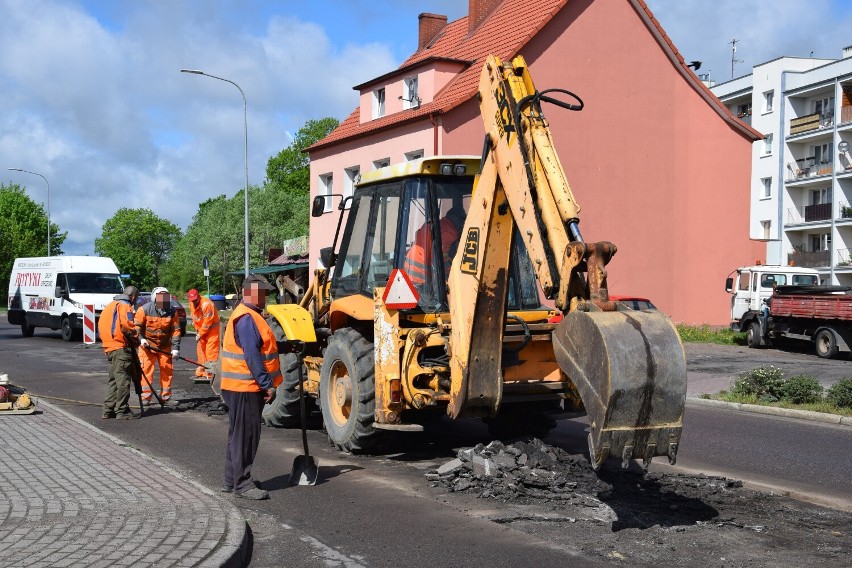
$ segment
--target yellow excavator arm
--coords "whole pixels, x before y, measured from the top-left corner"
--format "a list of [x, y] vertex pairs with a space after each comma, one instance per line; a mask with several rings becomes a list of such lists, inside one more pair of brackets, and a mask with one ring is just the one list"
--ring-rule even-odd
[[[494, 416], [500, 408], [503, 384], [501, 364], [509, 259], [513, 230], [519, 231], [544, 294], [564, 315], [552, 334], [553, 351], [561, 369], [577, 387], [590, 418], [589, 450], [596, 468], [609, 456], [649, 461], [653, 456], [666, 455], [674, 462], [680, 437], [686, 389], [686, 364], [682, 344], [670, 319], [660, 312], [629, 311], [608, 297], [605, 267], [617, 250], [611, 242], [585, 243], [579, 229], [579, 208], [556, 153], [541, 103], [549, 102], [570, 110], [582, 110], [583, 102], [572, 93], [559, 89], [537, 92], [522, 56], [507, 63], [491, 55], [484, 65], [478, 94], [486, 135], [481, 171], [477, 177], [460, 245], [449, 274], [449, 302], [451, 321], [451, 381], [449, 413]], [[574, 98], [571, 104], [547, 95], [554, 91]]]

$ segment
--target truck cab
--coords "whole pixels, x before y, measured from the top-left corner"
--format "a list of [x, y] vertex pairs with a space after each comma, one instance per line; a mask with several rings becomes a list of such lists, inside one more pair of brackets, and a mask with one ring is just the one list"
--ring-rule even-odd
[[768, 265], [755, 265], [736, 268], [736, 277], [731, 276], [726, 279], [726, 291], [732, 294], [731, 299], [731, 329], [738, 331], [746, 331], [762, 308], [764, 300], [772, 296], [775, 287], [791, 285], [800, 286], [811, 286], [819, 284], [819, 273], [815, 269], [792, 266]]

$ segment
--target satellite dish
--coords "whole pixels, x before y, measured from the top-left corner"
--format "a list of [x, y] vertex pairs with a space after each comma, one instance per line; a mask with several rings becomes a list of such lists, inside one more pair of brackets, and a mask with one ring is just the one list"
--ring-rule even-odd
[[849, 148], [849, 143], [845, 141], [843, 141], [838, 144], [838, 150], [843, 153], [847, 152]]

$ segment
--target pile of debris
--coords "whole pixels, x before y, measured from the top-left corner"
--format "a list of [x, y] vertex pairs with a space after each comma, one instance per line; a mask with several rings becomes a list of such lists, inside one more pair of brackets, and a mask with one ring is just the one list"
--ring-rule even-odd
[[480, 497], [513, 500], [518, 497], [545, 499], [571, 499], [580, 484], [584, 490], [602, 490], [606, 487], [594, 474], [586, 461], [572, 456], [563, 450], [546, 444], [535, 438], [527, 442], [521, 441], [506, 445], [498, 441], [458, 450], [456, 458], [427, 473], [427, 478], [436, 486], [442, 485], [452, 492], [478, 492]]

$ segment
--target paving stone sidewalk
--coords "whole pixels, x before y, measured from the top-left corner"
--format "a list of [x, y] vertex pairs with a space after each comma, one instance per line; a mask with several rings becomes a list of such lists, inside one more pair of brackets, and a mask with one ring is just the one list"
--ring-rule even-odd
[[[38, 411], [31, 415], [0, 416], [0, 567], [131, 566], [241, 566], [248, 547], [246, 522], [237, 508], [211, 491], [107, 434], [54, 406], [39, 400]], [[166, 493], [159, 490], [163, 476], [169, 477]]]

